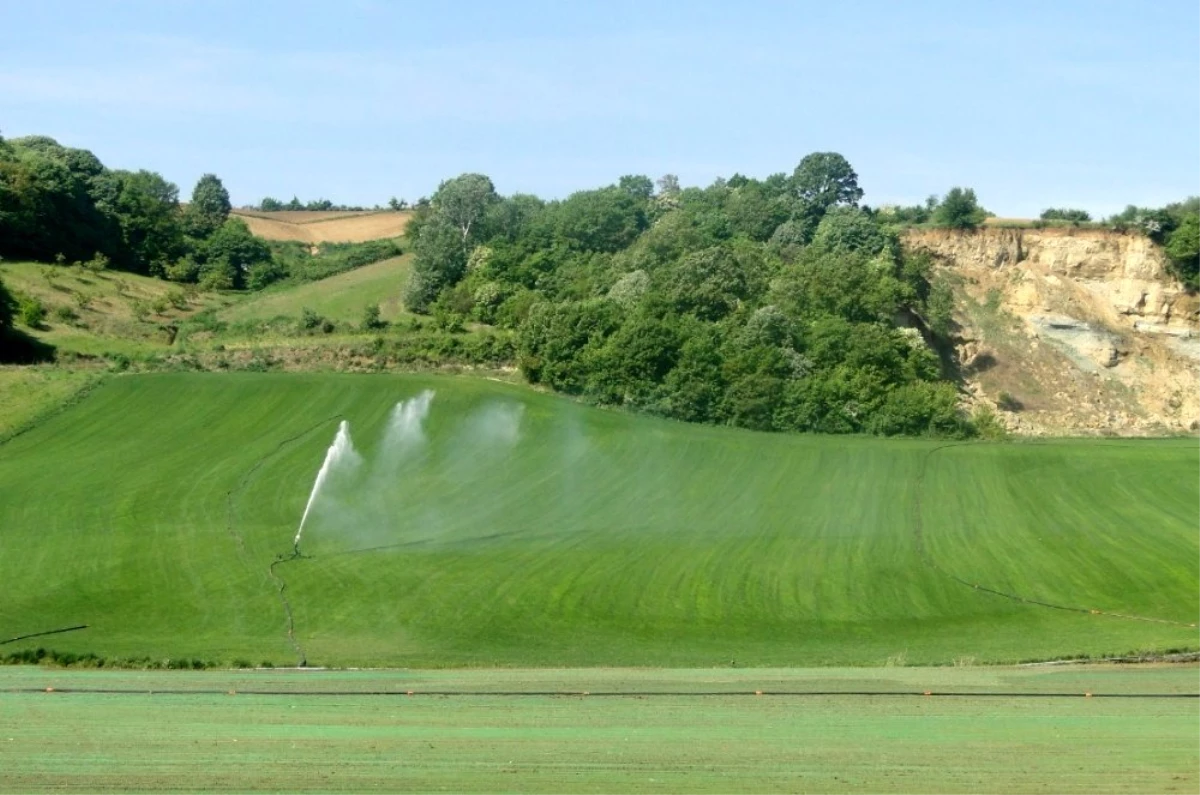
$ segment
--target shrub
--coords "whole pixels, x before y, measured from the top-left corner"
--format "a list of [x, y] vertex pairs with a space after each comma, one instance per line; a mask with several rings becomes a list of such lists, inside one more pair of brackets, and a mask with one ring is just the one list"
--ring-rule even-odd
[[110, 262], [108, 257], [101, 253], [97, 252], [92, 258], [83, 264], [85, 268], [94, 273], [98, 274], [108, 269]]
[[307, 307], [302, 307], [299, 325], [302, 330], [312, 330], [323, 324], [323, 318], [313, 310]]
[[78, 320], [78, 314], [68, 306], [63, 305], [55, 307], [52, 314], [55, 320], [64, 323], [71, 323]]
[[158, 315], [163, 315], [171, 308], [171, 303], [166, 296], [160, 296], [153, 300], [150, 305], [154, 313]]
[[1018, 412], [1024, 408], [1023, 403], [1009, 392], [1005, 391], [1001, 391], [998, 396], [997, 400], [997, 404], [1000, 409], [1010, 412]]
[[1059, 208], [1051, 208], [1041, 212], [1040, 219], [1046, 221], [1051, 221], [1058, 220], [1071, 222], [1075, 224], [1090, 222], [1091, 218], [1089, 213], [1081, 209]]
[[182, 290], [177, 288], [169, 290], [166, 296], [167, 302], [177, 310], [186, 310], [189, 305], [187, 294]]
[[934, 223], [943, 227], [959, 229], [973, 229], [983, 222], [987, 215], [986, 211], [979, 205], [973, 189], [954, 187], [949, 191], [935, 210], [933, 216]]
[[981, 406], [974, 413], [971, 421], [977, 436], [982, 439], [989, 440], [999, 440], [1007, 437], [1007, 431], [992, 410], [986, 406]]
[[247, 269], [246, 286], [252, 290], [260, 290], [273, 283], [288, 277], [289, 273], [287, 266], [273, 258], [253, 264]]
[[35, 297], [22, 295], [18, 300], [18, 316], [21, 322], [29, 328], [38, 329], [42, 327], [46, 314], [46, 309], [40, 300]]
[[237, 281], [237, 272], [234, 266], [226, 259], [218, 258], [205, 263], [200, 269], [199, 285], [203, 288], [209, 290], [229, 290], [235, 288]]
[[385, 329], [388, 323], [380, 318], [380, 309], [378, 304], [365, 306], [363, 314], [362, 329], [366, 331]]
[[199, 279], [200, 269], [200, 264], [190, 256], [186, 256], [169, 265], [165, 269], [165, 277], [171, 281], [193, 283]]

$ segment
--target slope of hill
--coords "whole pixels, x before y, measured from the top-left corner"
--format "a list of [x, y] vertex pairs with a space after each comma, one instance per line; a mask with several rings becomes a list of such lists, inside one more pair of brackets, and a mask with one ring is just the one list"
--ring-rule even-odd
[[252, 233], [267, 240], [292, 240], [316, 244], [326, 242], [358, 242], [397, 237], [403, 234], [411, 213], [390, 211], [310, 211], [266, 212], [246, 210], [234, 210], [232, 214], [244, 220]]
[[220, 312], [221, 319], [230, 321], [265, 320], [278, 316], [298, 317], [304, 307], [335, 321], [357, 323], [362, 320], [364, 308], [370, 305], [379, 305], [382, 319], [391, 322], [409, 316], [401, 302], [401, 292], [411, 266], [411, 256], [404, 256], [381, 261], [357, 268], [314, 282], [268, 289], [252, 295]]
[[236, 299], [231, 295], [200, 291], [160, 279], [114, 271], [93, 272], [82, 268], [54, 266], [28, 262], [2, 262], [0, 266], [0, 280], [14, 292], [35, 298], [45, 306], [46, 315], [39, 328], [23, 330], [40, 340], [56, 347], [60, 356], [139, 355], [169, 350], [173, 338], [171, 328], [202, 311], [221, 307]]
[[[0, 465], [1, 578], [9, 595], [0, 605], [0, 624], [6, 637], [86, 623], [88, 630], [14, 644], [113, 655], [336, 664], [445, 665], [787, 665], [988, 662], [1187, 647], [1196, 643], [1198, 457], [1194, 442], [1058, 442], [1034, 445], [941, 445], [932, 442], [774, 435], [682, 424], [585, 408], [566, 400], [484, 380], [379, 375], [177, 374], [115, 376], [77, 405], [4, 444]], [[341, 419], [356, 447], [330, 464], [293, 559], [293, 542], [316, 475]]]

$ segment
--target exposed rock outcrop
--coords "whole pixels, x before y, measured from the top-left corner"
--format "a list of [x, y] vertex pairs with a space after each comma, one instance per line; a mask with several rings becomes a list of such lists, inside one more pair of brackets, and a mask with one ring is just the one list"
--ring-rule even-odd
[[1141, 234], [1066, 228], [1038, 229], [984, 228], [976, 231], [914, 230], [905, 237], [906, 247], [929, 252], [956, 292], [956, 319], [960, 326], [957, 356], [970, 401], [994, 406], [1013, 431], [1032, 434], [1091, 433], [1145, 435], [1195, 430], [1200, 422], [1200, 297], [1187, 291], [1167, 273], [1162, 249]]

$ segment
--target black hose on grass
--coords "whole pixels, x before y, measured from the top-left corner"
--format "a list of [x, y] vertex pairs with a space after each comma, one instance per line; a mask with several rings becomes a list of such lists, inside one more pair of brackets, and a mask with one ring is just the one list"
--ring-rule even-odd
[[[342, 418], [342, 414], [338, 413], [316, 423], [296, 434], [280, 441], [274, 449], [256, 461], [239, 480], [236, 486], [227, 492], [227, 531], [234, 540], [240, 551], [245, 552], [244, 540], [235, 528], [235, 501], [248, 484], [255, 473], [270, 459], [292, 444], [331, 422]], [[286, 584], [275, 571], [275, 566], [280, 563], [302, 558], [298, 545], [294, 545], [291, 557], [278, 556], [268, 567], [269, 577], [276, 586], [285, 617], [285, 628], [288, 641], [297, 654], [299, 667], [306, 667], [306, 655], [295, 637], [293, 611], [286, 593]]]
[[3, 645], [32, 638], [58, 634], [86, 629], [90, 626], [86, 624], [82, 624], [73, 626], [45, 631], [21, 635], [5, 640], [0, 640], [0, 645]]

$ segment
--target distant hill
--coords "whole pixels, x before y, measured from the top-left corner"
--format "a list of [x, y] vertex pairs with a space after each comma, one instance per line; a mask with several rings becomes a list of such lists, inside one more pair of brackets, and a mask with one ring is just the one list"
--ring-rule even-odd
[[403, 234], [412, 213], [401, 211], [288, 211], [268, 212], [236, 209], [231, 213], [244, 220], [253, 234], [268, 240], [287, 240], [313, 243], [336, 242], [359, 242], [396, 237]]

